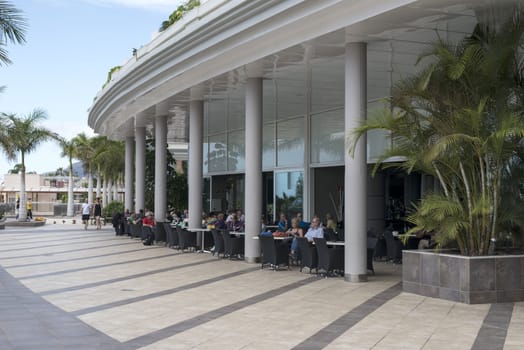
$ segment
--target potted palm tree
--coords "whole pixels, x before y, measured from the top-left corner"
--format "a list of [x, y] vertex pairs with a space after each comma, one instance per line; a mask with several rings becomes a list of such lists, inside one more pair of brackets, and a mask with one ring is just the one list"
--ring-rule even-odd
[[[443, 250], [435, 252], [403, 251], [403, 280], [404, 290], [430, 296], [471, 303], [524, 300], [524, 255], [505, 257], [491, 254], [494, 242], [502, 236], [519, 232], [522, 222], [522, 201], [520, 188], [524, 182], [523, 171], [524, 103], [524, 73], [519, 52], [524, 32], [522, 14], [517, 12], [508, 22], [500, 26], [478, 24], [473, 33], [457, 44], [440, 41], [432, 45], [430, 50], [422, 55], [419, 61], [429, 60], [429, 64], [417, 74], [400, 82], [393, 90], [389, 101], [391, 108], [369, 120], [354, 131], [357, 138], [369, 130], [380, 129], [389, 131], [392, 147], [376, 162], [375, 171], [381, 166], [393, 166], [409, 172], [420, 172], [434, 176], [440, 186], [439, 190], [425, 195], [414, 207], [407, 220], [412, 224], [411, 232], [433, 232], [437, 248], [456, 247], [459, 254], [446, 254]], [[386, 163], [392, 156], [401, 157], [402, 162]]]

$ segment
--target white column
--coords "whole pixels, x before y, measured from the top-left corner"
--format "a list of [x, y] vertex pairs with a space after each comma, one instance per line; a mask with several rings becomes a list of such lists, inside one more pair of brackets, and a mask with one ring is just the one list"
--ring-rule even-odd
[[203, 101], [190, 101], [189, 126], [189, 148], [188, 171], [188, 196], [189, 228], [197, 228], [201, 227], [202, 215], [202, 187], [203, 147]]
[[166, 187], [167, 165], [166, 159], [167, 143], [167, 116], [164, 115], [155, 117], [155, 181], [154, 204], [154, 208], [155, 220], [158, 222], [164, 222], [166, 219], [167, 200]]
[[261, 232], [262, 198], [262, 132], [263, 128], [262, 105], [263, 97], [262, 82], [262, 78], [250, 78], [247, 80], [245, 109], [246, 113], [245, 120], [245, 159], [246, 163], [245, 176], [245, 258], [246, 262], [258, 262], [260, 255], [259, 241], [252, 238]]
[[92, 171], [90, 168], [88, 175], [88, 203], [91, 204], [93, 203], [93, 178]]
[[125, 194], [124, 198], [125, 208], [123, 209], [128, 209], [133, 212], [133, 204], [134, 200], [133, 195], [133, 191], [134, 169], [133, 170], [134, 163], [133, 159], [134, 155], [134, 137], [127, 137], [125, 141], [125, 174], [124, 178], [125, 184]]
[[145, 127], [136, 127], [135, 132], [135, 199], [135, 210], [137, 213], [142, 209], [143, 211], [145, 204], [145, 138]]
[[[345, 161], [345, 210], [344, 214], [345, 240], [345, 279], [351, 282], [367, 281], [366, 249], [367, 244], [367, 140], [365, 135], [358, 140], [353, 156], [346, 152]], [[346, 45], [345, 60], [345, 130], [347, 135], [366, 118], [367, 108], [367, 49], [365, 43], [350, 43]]]

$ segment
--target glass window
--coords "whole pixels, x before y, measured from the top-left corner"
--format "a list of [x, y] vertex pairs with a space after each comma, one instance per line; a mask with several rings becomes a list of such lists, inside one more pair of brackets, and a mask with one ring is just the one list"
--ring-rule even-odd
[[234, 131], [229, 133], [228, 144], [228, 171], [240, 171], [245, 169], [245, 130], [240, 130], [238, 131]]
[[235, 91], [235, 93], [229, 97], [228, 114], [228, 129], [232, 130], [245, 129], [245, 96], [243, 91]]
[[305, 114], [306, 112], [307, 101], [306, 96], [306, 85], [305, 80], [277, 80], [277, 88], [276, 92], [277, 100], [277, 119], [285, 119]]
[[276, 161], [275, 152], [275, 123], [267, 123], [269, 124], [264, 124], [263, 129], [263, 168], [267, 168], [271, 169], [275, 167], [275, 159]]
[[276, 145], [277, 143], [278, 166], [280, 167], [284, 166], [303, 165], [304, 161], [304, 118], [302, 117], [279, 122], [277, 123], [277, 138]]
[[293, 171], [289, 172], [279, 172], [275, 173], [275, 198], [276, 204], [275, 209], [276, 217], [278, 217], [279, 213], [284, 212], [288, 218], [290, 218], [303, 211], [303, 171]]
[[344, 107], [345, 80], [344, 75], [345, 69], [344, 64], [344, 60], [341, 56], [337, 58], [315, 63], [313, 65], [311, 71], [311, 84], [312, 88], [311, 99], [311, 107], [312, 113], [316, 113], [332, 109], [336, 107]]
[[226, 121], [226, 116], [227, 104], [225, 100], [210, 100], [207, 104], [207, 110], [208, 130], [207, 128], [209, 134], [212, 134], [225, 131], [227, 126]]
[[209, 136], [209, 149], [207, 163], [209, 173], [213, 172], [217, 172], [226, 171], [227, 161], [227, 151], [226, 134], [220, 134], [220, 135]]
[[276, 118], [276, 101], [275, 90], [276, 92], [275, 85], [275, 80], [263, 80], [263, 118], [264, 122], [269, 121], [274, 121]]
[[311, 163], [342, 162], [344, 161], [345, 143], [344, 110], [342, 109], [332, 111], [313, 115], [311, 116]]

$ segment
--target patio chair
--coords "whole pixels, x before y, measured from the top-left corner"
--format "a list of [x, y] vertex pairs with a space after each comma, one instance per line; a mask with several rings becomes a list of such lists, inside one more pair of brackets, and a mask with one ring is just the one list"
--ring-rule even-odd
[[142, 230], [141, 226], [143, 226], [139, 223], [134, 223], [136, 224], [130, 224], [130, 230], [133, 238], [140, 238], [142, 235]]
[[166, 232], [164, 228], [164, 222], [157, 222], [157, 224], [155, 228], [155, 241], [158, 242], [166, 242], [167, 241], [166, 236]]
[[177, 228], [179, 241], [179, 248], [183, 251], [188, 249], [193, 248], [193, 250], [197, 250], [198, 246], [197, 243], [196, 234], [185, 229], [181, 228]]
[[301, 254], [300, 267], [300, 272], [306, 266], [309, 270], [310, 274], [314, 268], [318, 274], [318, 256], [317, 251], [315, 247], [310, 245], [306, 237], [297, 237], [298, 245]]
[[327, 241], [335, 241], [339, 240], [337, 234], [332, 230], [334, 229], [328, 228], [324, 228], [324, 239], [325, 237]]
[[262, 254], [262, 261], [261, 268], [263, 269], [265, 265], [268, 265], [275, 270], [278, 270], [280, 266], [286, 266], [289, 270], [289, 254], [290, 250], [289, 246], [287, 242], [279, 241], [275, 241], [272, 236], [259, 236], [261, 244]]
[[344, 248], [329, 248], [326, 243], [326, 238], [314, 238], [314, 240], [318, 255], [318, 271], [324, 271], [320, 274], [326, 277], [336, 275], [343, 275], [344, 271]]
[[175, 229], [171, 227], [170, 223], [164, 222], [163, 224], [166, 235], [167, 246], [170, 248], [174, 248], [179, 246], [178, 234]]
[[216, 229], [212, 230], [212, 235], [214, 242], [214, 248], [212, 252], [213, 257], [216, 253], [219, 258], [221, 253], [225, 257], [224, 240], [224, 239], [222, 235], [222, 231], [220, 230]]
[[153, 244], [156, 234], [155, 236], [155, 231], [152, 227], [145, 225], [143, 225], [142, 228], [142, 240], [144, 244], [145, 245], [149, 245]]
[[231, 259], [236, 256], [238, 258], [242, 257], [243, 259], [245, 247], [245, 236], [235, 237], [230, 235], [228, 231], [221, 231], [224, 243], [224, 255]]

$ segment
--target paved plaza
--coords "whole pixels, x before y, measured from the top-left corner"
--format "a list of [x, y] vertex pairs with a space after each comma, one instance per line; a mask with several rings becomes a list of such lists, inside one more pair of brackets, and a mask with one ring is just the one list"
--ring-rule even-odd
[[217, 258], [209, 254], [183, 253], [161, 246], [145, 246], [135, 239], [115, 236], [108, 225], [98, 232], [92, 228], [86, 232], [79, 224], [49, 224], [38, 228], [7, 228], [0, 233], [0, 349], [149, 349], [455, 349], [524, 349], [524, 303], [483, 305], [467, 305], [401, 292], [401, 266], [375, 262], [376, 273], [367, 283], [353, 284], [338, 278], [321, 278], [299, 271], [298, 267], [282, 271], [261, 270], [259, 265]]

